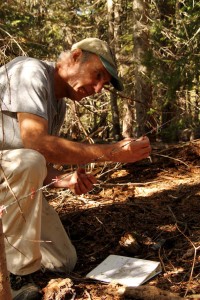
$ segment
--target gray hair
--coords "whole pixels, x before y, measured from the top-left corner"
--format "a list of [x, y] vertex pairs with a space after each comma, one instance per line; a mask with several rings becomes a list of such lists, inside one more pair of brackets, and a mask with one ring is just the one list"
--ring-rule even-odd
[[66, 60], [70, 57], [71, 51], [69, 50], [65, 51], [62, 51], [58, 57], [58, 61], [62, 61]]
[[[71, 51], [69, 50], [65, 50], [67, 51], [62, 51], [59, 56], [58, 59], [58, 61], [63, 61], [67, 60], [70, 56], [71, 55]], [[94, 55], [94, 54], [88, 51], [86, 51], [82, 50], [83, 54], [82, 58], [81, 59], [81, 63], [83, 63], [89, 60], [92, 55]]]

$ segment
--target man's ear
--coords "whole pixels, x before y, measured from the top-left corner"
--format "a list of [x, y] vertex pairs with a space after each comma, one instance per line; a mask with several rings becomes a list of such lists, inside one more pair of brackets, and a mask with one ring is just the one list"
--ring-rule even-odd
[[73, 50], [71, 54], [74, 61], [75, 62], [79, 61], [83, 53], [81, 49], [78, 48], [78, 49]]

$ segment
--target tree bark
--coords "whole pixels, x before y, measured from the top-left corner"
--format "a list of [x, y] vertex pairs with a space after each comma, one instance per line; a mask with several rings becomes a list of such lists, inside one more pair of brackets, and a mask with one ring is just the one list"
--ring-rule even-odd
[[2, 219], [0, 215], [0, 300], [12, 300], [11, 292], [10, 287], [9, 281], [9, 277], [7, 269], [6, 257], [5, 252], [4, 237], [2, 225]]
[[133, 104], [130, 97], [130, 99], [126, 99], [124, 100], [123, 111], [123, 129], [122, 134], [124, 138], [129, 137], [133, 137], [133, 132], [134, 132], [133, 128], [134, 118], [133, 108]]
[[[115, 53], [118, 35], [119, 21], [119, 14], [117, 9], [115, 6], [114, 2], [111, 0], [107, 0], [108, 15], [109, 29], [109, 39], [110, 43], [113, 53]], [[110, 98], [111, 107], [112, 119], [113, 127], [112, 132], [112, 136], [115, 140], [119, 140], [120, 138], [120, 119], [118, 106], [117, 99], [117, 94], [115, 94], [111, 93]]]
[[134, 22], [133, 31], [133, 36], [134, 46], [133, 55], [135, 66], [135, 84], [136, 116], [136, 120], [138, 125], [137, 132], [137, 136], [142, 136], [145, 132], [149, 130], [149, 126], [147, 126], [148, 116], [147, 112], [152, 100], [152, 92], [148, 69], [147, 68], [144, 63], [144, 59], [149, 49], [149, 34], [147, 12], [148, 12], [147, 1], [143, 0], [133, 0], [133, 24]]
[[152, 286], [141, 286], [137, 287], [123, 287], [118, 289], [120, 295], [121, 294], [130, 297], [136, 298], [138, 300], [183, 300], [183, 298], [176, 294], [172, 293], [168, 291], [162, 290], [156, 287]]

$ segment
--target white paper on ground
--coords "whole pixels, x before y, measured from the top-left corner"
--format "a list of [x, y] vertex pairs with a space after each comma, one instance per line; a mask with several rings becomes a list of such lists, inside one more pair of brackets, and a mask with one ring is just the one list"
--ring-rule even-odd
[[130, 287], [134, 287], [138, 286], [142, 284], [161, 272], [161, 267], [160, 262], [156, 262], [154, 261], [135, 258], [116, 255], [110, 255], [94, 269], [85, 276], [89, 278], [106, 282], [118, 283]]

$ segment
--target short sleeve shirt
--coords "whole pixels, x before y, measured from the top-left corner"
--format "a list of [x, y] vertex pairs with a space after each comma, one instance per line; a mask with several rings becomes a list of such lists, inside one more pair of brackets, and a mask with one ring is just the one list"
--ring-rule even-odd
[[0, 68], [0, 136], [1, 150], [23, 148], [17, 116], [17, 112], [24, 112], [34, 114], [46, 119], [48, 122], [48, 133], [51, 135], [57, 135], [64, 120], [66, 108], [66, 105], [64, 99], [56, 99], [54, 89], [54, 77], [55, 63], [42, 61], [33, 58], [25, 57], [18, 57]]

